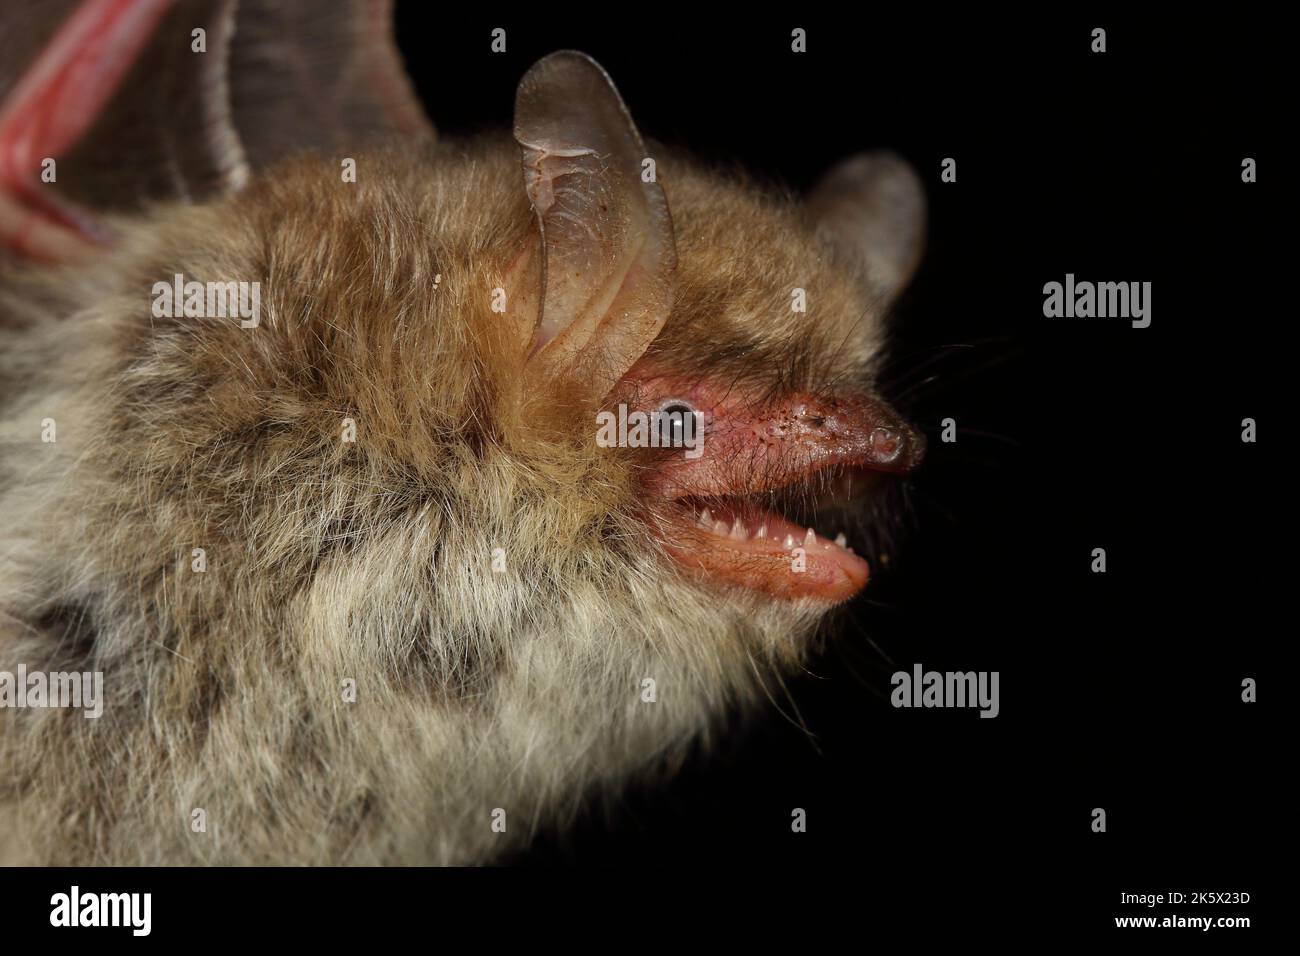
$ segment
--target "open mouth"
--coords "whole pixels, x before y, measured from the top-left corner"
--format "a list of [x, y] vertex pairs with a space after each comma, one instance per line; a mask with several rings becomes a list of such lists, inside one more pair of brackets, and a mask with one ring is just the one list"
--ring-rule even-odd
[[878, 398], [864, 396], [834, 400], [797, 396], [775, 403], [710, 408], [703, 453], [695, 462], [680, 457], [664, 460], [653, 473], [652, 488], [669, 507], [659, 510], [653, 523], [666, 551], [677, 561], [716, 582], [758, 591], [778, 599], [838, 602], [853, 596], [866, 584], [871, 569], [837, 524], [862, 499], [877, 493], [888, 475], [909, 473], [921, 460], [924, 440]]
[[869, 491], [881, 475], [856, 468], [837, 476], [824, 489], [818, 475], [774, 492], [745, 497], [690, 497], [678, 500], [673, 540], [666, 545], [674, 558], [717, 579], [788, 600], [807, 596], [837, 602], [853, 595], [867, 583], [871, 568], [855, 551], [837, 524], [819, 526], [820, 517], [841, 512]]

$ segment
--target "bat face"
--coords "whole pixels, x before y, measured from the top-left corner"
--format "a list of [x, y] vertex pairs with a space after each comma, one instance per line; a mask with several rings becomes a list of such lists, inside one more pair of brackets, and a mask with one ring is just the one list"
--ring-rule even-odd
[[[193, 447], [236, 446], [235, 436], [253, 436], [266, 459], [253, 467], [287, 480], [257, 479], [240, 509], [274, 527], [288, 500], [309, 519], [275, 537], [323, 545], [326, 527], [349, 527], [352, 546], [405, 519], [422, 499], [467, 528], [535, 527], [548, 546], [607, 550], [611, 576], [658, 567], [663, 579], [710, 592], [715, 603], [734, 593], [827, 607], [860, 591], [871, 569], [838, 531], [796, 521], [869, 495], [887, 475], [907, 473], [921, 457], [922, 441], [870, 388], [883, 332], [879, 308], [852, 262], [804, 220], [801, 206], [669, 159], [681, 188], [667, 187], [677, 216], [676, 300], [655, 341], [598, 402], [587, 402], [582, 391], [531, 379], [513, 308], [493, 312], [494, 290], [509, 288], [528, 329], [538, 281], [517, 263], [540, 253], [509, 145], [489, 142], [466, 157], [444, 147], [411, 157], [381, 152], [361, 158], [369, 180], [341, 196], [318, 161], [278, 168], [238, 197], [150, 223], [135, 242], [140, 259], [116, 268], [140, 275], [263, 275], [263, 317], [255, 330], [183, 316], [153, 318], [148, 328], [123, 315], [121, 370], [153, 363], [132, 415], [169, 435], [165, 444], [144, 433], [128, 448], [160, 447], [159, 473], [173, 476]], [[647, 440], [602, 440], [599, 422], [677, 407], [696, 417], [696, 448], [646, 448]], [[444, 463], [464, 457], [462, 484], [501, 488], [484, 503], [447, 486]], [[375, 222], [390, 223], [390, 245], [380, 256], [365, 236]], [[446, 195], [484, 196], [470, 217], [448, 208]], [[235, 455], [221, 487], [236, 487], [250, 464]], [[454, 563], [474, 568], [498, 547], [485, 542], [479, 555], [457, 556]], [[355, 487], [389, 488], [388, 503], [354, 494]], [[530, 483], [564, 458], [582, 467]], [[299, 487], [308, 468], [320, 475], [314, 493]], [[534, 563], [550, 561], [534, 546], [516, 549]], [[356, 442], [339, 442], [345, 421], [356, 424]], [[240, 529], [245, 545], [255, 548], [259, 532]], [[158, 401], [160, 391], [191, 401]], [[483, 235], [508, 237], [489, 248]], [[294, 563], [316, 559], [306, 548]], [[566, 611], [563, 588], [554, 613]], [[193, 472], [189, 488], [206, 484]]]
[[827, 604], [850, 597], [864, 585], [870, 569], [835, 528], [818, 528], [794, 521], [794, 513], [810, 518], [847, 505], [875, 487], [884, 475], [907, 473], [921, 459], [923, 440], [871, 391], [884, 337], [882, 303], [853, 260], [817, 230], [799, 204], [694, 172], [681, 191], [665, 186], [677, 216], [679, 297], [660, 337], [621, 382], [614, 398], [647, 411], [678, 404], [699, 414], [699, 446], [693, 453], [661, 452], [645, 463], [640, 477], [654, 533], [673, 560], [707, 584], [742, 588], [779, 600]]
[[[17, 446], [30, 413], [62, 422], [58, 445], [0, 475], [0, 494], [16, 519], [0, 563], [6, 618], [27, 626], [0, 636], [0, 650], [41, 662], [64, 652], [48, 609], [94, 624], [86, 639], [96, 660], [115, 674], [106, 708], [122, 742], [95, 751], [92, 772], [133, 793], [163, 772], [180, 795], [222, 775], [264, 774], [264, 788], [233, 786], [226, 857], [175, 838], [161, 821], [186, 809], [141, 798], [112, 812], [97, 845], [106, 860], [471, 861], [490, 859], [504, 844], [461, 822], [496, 800], [543, 820], [554, 806], [677, 754], [724, 712], [761, 695], [761, 671], [798, 661], [821, 614], [865, 586], [870, 565], [816, 515], [848, 506], [921, 461], [922, 440], [873, 390], [888, 307], [916, 264], [923, 206], [916, 178], [890, 156], [860, 156], [833, 170], [806, 203], [774, 195], [644, 142], [605, 72], [582, 54], [554, 53], [520, 80], [513, 141], [363, 145], [342, 162], [321, 148], [222, 176], [241, 188], [78, 226], [88, 207], [60, 197], [55, 214], [10, 189], [0, 226], [11, 247], [66, 264], [62, 271], [17, 268], [0, 285], [5, 300], [58, 313], [1, 329], [18, 360], [2, 367], [5, 440]], [[23, 805], [43, 818], [52, 860], [77, 842], [56, 821], [76, 818], [75, 795], [55, 782], [77, 769], [49, 753], [85, 754], [76, 726], [25, 717], [4, 740], [20, 788], [49, 796]], [[317, 764], [248, 768], [249, 754], [326, 753]], [[344, 716], [333, 703], [340, 680], [366, 688], [371, 706]], [[253, 291], [242, 310], [211, 314], [212, 287]], [[363, 800], [317, 770], [333, 761], [369, 783]], [[667, 414], [681, 432], [658, 444], [631, 422]], [[268, 827], [263, 791], [300, 824], [293, 833]], [[645, 681], [665, 688], [664, 706], [642, 707]], [[80, 9], [111, 18], [116, 5], [91, 2]], [[138, 687], [161, 688], [140, 712]], [[339, 805], [367, 807], [338, 825]], [[252, 129], [232, 97], [235, 129]], [[0, 116], [30, 116], [22, 100]]]

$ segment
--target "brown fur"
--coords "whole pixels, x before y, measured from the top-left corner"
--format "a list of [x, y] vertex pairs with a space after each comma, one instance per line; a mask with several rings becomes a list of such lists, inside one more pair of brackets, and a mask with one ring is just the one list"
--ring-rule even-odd
[[[266, 171], [238, 196], [201, 206], [169, 206], [116, 224], [124, 238], [110, 257], [88, 268], [0, 276], [0, 669], [103, 669], [108, 700], [99, 721], [72, 710], [0, 710], [0, 829], [5, 863], [482, 863], [520, 846], [542, 825], [562, 826], [584, 796], [676, 761], [728, 713], [757, 701], [803, 656], [822, 609], [705, 587], [668, 563], [639, 520], [635, 463], [621, 451], [594, 447], [592, 419], [555, 418], [564, 396], [523, 393], [518, 317], [491, 312], [491, 293], [522, 248], [537, 241], [513, 143], [492, 141], [359, 156], [359, 182], [342, 185], [334, 162], [302, 157]], [[679, 258], [676, 306], [653, 351], [678, 367], [816, 389], [867, 376], [879, 348], [880, 322], [848, 266], [811, 235], [794, 203], [670, 155], [659, 166], [675, 220]], [[197, 280], [262, 280], [262, 326], [248, 331], [232, 320], [151, 318], [149, 288], [177, 272]], [[809, 289], [810, 313], [790, 313], [790, 288]], [[57, 444], [39, 441], [44, 417], [57, 420]], [[655, 678], [659, 702], [641, 702], [640, 681]], [[208, 572], [189, 569], [194, 547], [207, 549]], [[344, 418], [357, 421], [356, 444], [339, 440]], [[207, 833], [191, 832], [192, 809], [206, 810]], [[492, 573], [491, 549], [503, 548], [508, 572]], [[507, 833], [492, 832], [493, 809], [506, 810]], [[343, 679], [357, 681], [357, 702], [342, 701]]]

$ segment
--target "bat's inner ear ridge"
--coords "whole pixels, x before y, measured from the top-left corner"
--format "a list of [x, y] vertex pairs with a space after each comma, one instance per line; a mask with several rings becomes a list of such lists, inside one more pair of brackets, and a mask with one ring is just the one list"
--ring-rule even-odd
[[543, 58], [524, 75], [517, 90], [514, 135], [521, 147], [525, 189], [538, 220], [542, 245], [541, 305], [529, 348], [528, 374], [575, 389], [594, 402], [604, 397], [657, 336], [672, 308], [676, 253], [672, 221], [655, 166], [619, 94], [603, 69], [585, 54], [565, 50]]
[[902, 292], [918, 266], [924, 246], [926, 211], [925, 193], [921, 181], [909, 164], [893, 153], [869, 151], [846, 159], [827, 172], [808, 197], [807, 211], [818, 232], [862, 268], [874, 294], [886, 307]]

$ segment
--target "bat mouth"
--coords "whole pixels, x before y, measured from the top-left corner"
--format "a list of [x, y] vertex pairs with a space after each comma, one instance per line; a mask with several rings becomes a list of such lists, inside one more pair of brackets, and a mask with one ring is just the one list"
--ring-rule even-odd
[[714, 583], [737, 586], [778, 599], [837, 603], [854, 596], [867, 582], [871, 569], [839, 529], [863, 515], [862, 499], [869, 498], [874, 511], [888, 513], [886, 496], [877, 492], [891, 476], [908, 474], [922, 461], [924, 438], [877, 395], [867, 390], [834, 395], [795, 392], [774, 396], [751, 392], [731, 384], [650, 375], [631, 384], [629, 400], [640, 407], [660, 408], [666, 399], [696, 412], [699, 441], [681, 448], [661, 448], [643, 463], [644, 492], [651, 503], [648, 523], [671, 558]]
[[835, 603], [851, 598], [866, 585], [872, 569], [855, 550], [842, 530], [862, 501], [888, 477], [865, 466], [816, 468], [777, 487], [739, 494], [688, 495], [674, 499], [657, 523], [660, 539], [671, 558], [719, 583], [730, 584], [785, 600], [807, 599]]

